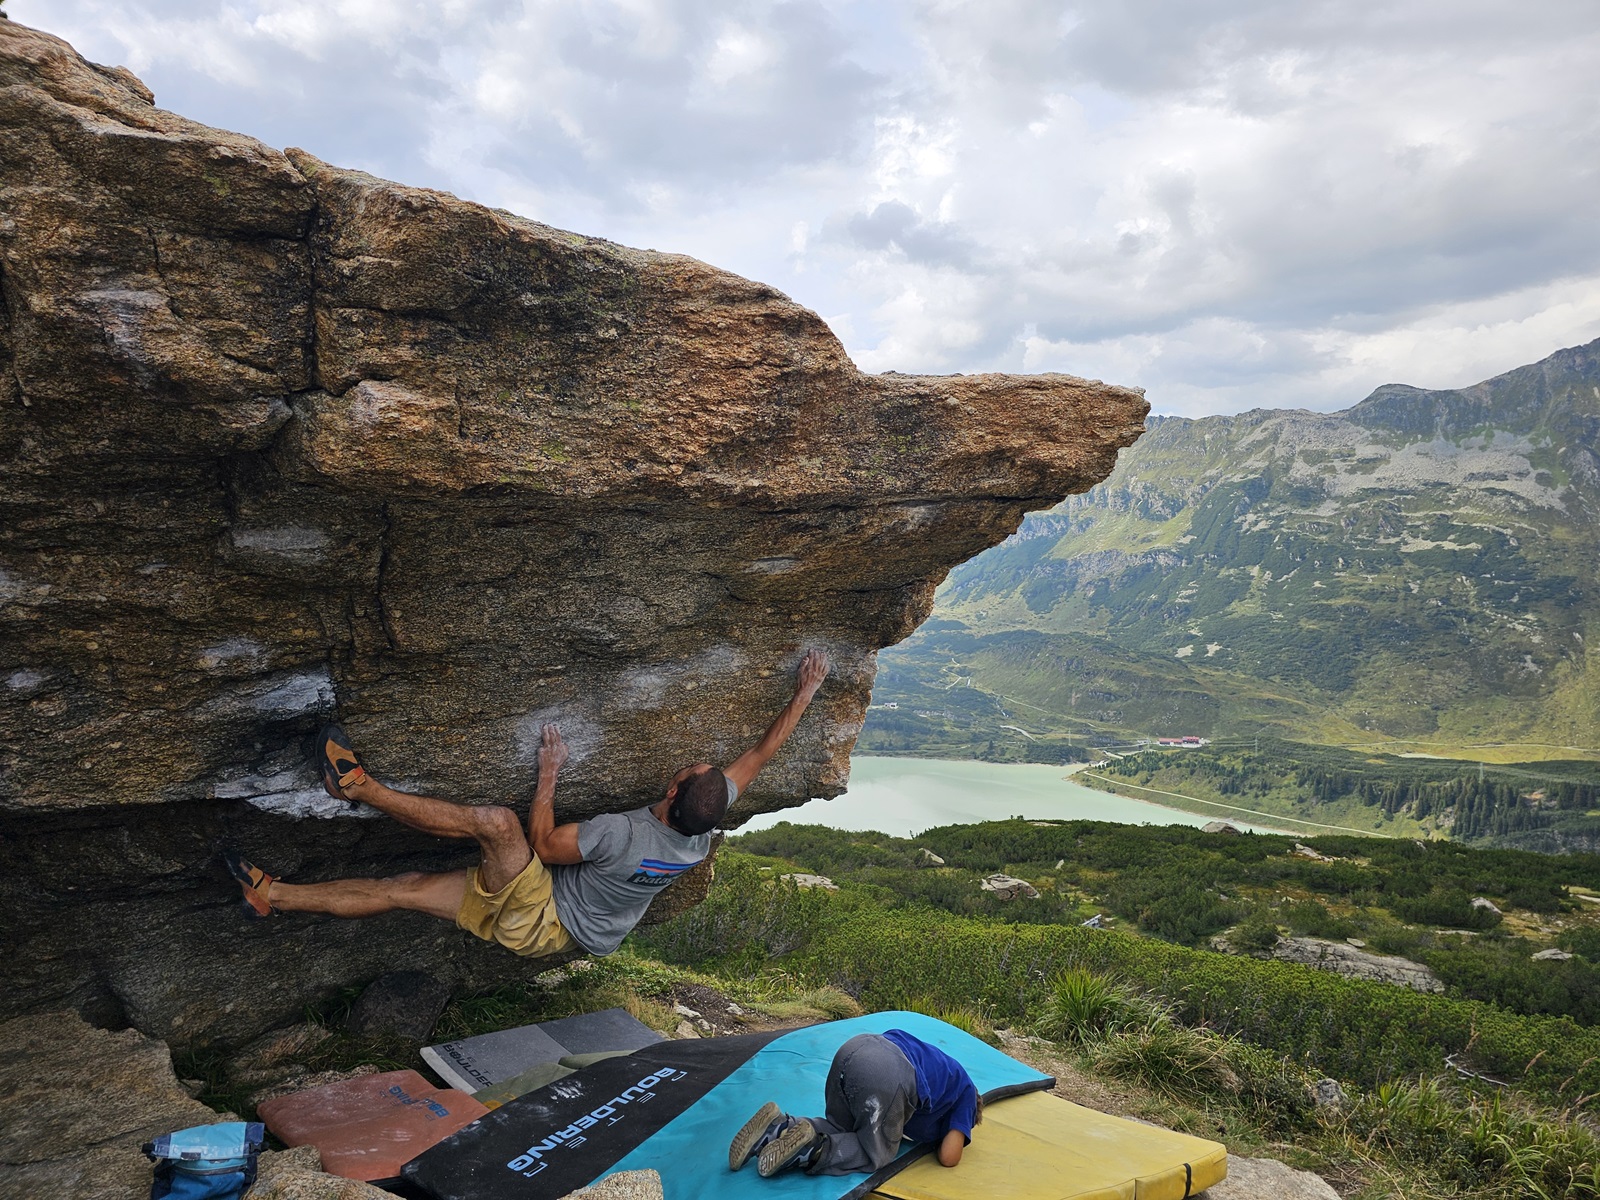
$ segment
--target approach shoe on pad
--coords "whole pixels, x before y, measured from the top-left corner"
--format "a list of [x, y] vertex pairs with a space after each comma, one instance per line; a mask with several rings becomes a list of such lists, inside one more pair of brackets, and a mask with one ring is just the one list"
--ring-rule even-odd
[[794, 1167], [809, 1164], [822, 1139], [808, 1119], [789, 1117], [787, 1125], [776, 1132], [776, 1136], [759, 1152], [757, 1164], [758, 1174], [764, 1178], [769, 1178]]
[[729, 1170], [738, 1171], [752, 1155], [758, 1154], [776, 1135], [785, 1116], [774, 1102], [768, 1101], [741, 1128], [730, 1143], [729, 1152]]
[[270, 903], [269, 897], [270, 887], [276, 879], [247, 861], [235, 850], [228, 849], [223, 852], [223, 861], [231, 877], [239, 883], [243, 894], [243, 910], [248, 919], [260, 919], [277, 915], [277, 911]]

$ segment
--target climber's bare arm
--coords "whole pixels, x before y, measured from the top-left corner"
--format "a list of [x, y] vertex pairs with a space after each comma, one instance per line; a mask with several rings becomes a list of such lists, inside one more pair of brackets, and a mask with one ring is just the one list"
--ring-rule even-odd
[[936, 1150], [938, 1162], [945, 1167], [956, 1167], [961, 1160], [967, 1139], [960, 1130], [952, 1129], [945, 1134]]
[[810, 650], [800, 664], [797, 688], [793, 696], [757, 744], [724, 769], [726, 775], [742, 793], [765, 765], [791, 735], [829, 671], [831, 665], [827, 654], [820, 650]]
[[545, 865], [571, 865], [582, 861], [578, 840], [578, 823], [555, 824], [553, 805], [557, 774], [568, 757], [568, 752], [555, 724], [547, 724], [543, 727], [538, 758], [538, 778], [528, 821], [528, 842], [534, 853]]

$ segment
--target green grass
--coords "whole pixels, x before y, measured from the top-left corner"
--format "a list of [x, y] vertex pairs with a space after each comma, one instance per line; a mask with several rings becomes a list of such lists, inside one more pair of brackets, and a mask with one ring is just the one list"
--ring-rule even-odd
[[1080, 967], [1068, 967], [1053, 978], [1033, 1026], [1039, 1034], [1064, 1043], [1077, 1045], [1145, 1023], [1160, 1014], [1160, 1010], [1109, 978]]

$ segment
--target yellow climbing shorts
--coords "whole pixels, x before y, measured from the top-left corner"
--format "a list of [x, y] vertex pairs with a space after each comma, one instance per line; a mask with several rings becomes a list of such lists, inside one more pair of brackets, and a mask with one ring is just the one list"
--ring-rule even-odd
[[552, 875], [535, 855], [528, 866], [506, 886], [491, 894], [482, 889], [477, 866], [469, 872], [466, 890], [456, 920], [459, 927], [486, 941], [494, 941], [521, 956], [537, 957], [561, 952], [573, 946], [575, 942], [559, 921], [552, 893]]

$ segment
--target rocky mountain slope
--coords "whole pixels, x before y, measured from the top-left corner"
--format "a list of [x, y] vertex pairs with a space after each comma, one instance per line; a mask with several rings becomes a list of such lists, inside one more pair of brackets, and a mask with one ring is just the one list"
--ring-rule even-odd
[[1308, 740], [1345, 743], [1410, 742], [1425, 750], [1516, 742], [1506, 753], [1538, 759], [1600, 744], [1600, 340], [1465, 389], [1441, 391], [1387, 385], [1344, 413], [1263, 410], [1198, 420], [1158, 419], [1103, 484], [1025, 522], [1005, 543], [956, 569], [938, 595], [934, 623], [884, 662], [924, 685], [961, 678], [1039, 707], [1025, 716], [1126, 733], [1226, 735], [1267, 727]]
[[874, 652], [915, 628], [948, 568], [1014, 531], [1023, 513], [1094, 484], [1142, 429], [1146, 407], [1139, 393], [1066, 376], [862, 376], [818, 317], [770, 289], [679, 255], [637, 251], [319, 162], [163, 112], [128, 71], [90, 65], [58, 38], [0, 21], [0, 298], [0, 879], [5, 917], [0, 1013], [65, 1005], [184, 1044], [241, 1038], [339, 986], [412, 964], [461, 982], [529, 968], [422, 917], [241, 924], [214, 853], [226, 841], [299, 880], [461, 863], [461, 850], [347, 812], [318, 789], [303, 744], [318, 722], [337, 714], [381, 777], [466, 802], [526, 795], [540, 722], [557, 720], [574, 752], [556, 800], [568, 818], [652, 800], [682, 762], [735, 756], [789, 695], [791, 668], [808, 645], [828, 648], [836, 670], [794, 740], [744, 800], [741, 816], [839, 792], [874, 678]]

